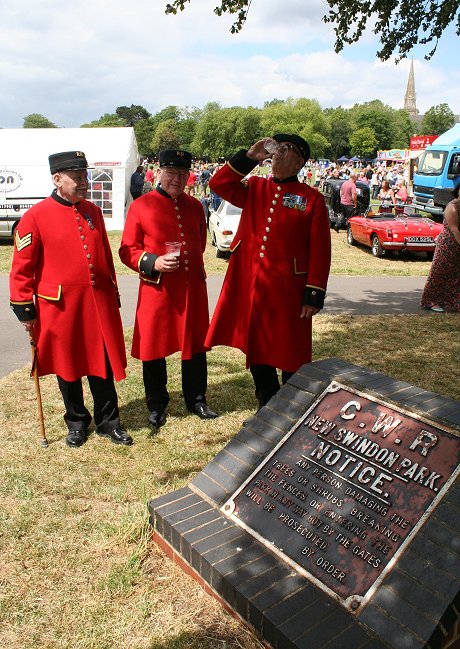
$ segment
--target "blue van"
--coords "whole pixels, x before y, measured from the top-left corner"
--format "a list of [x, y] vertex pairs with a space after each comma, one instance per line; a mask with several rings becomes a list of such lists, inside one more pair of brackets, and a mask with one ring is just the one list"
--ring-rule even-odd
[[413, 204], [418, 210], [422, 210], [431, 214], [434, 220], [442, 222], [444, 208], [452, 198], [452, 191], [460, 177], [460, 123], [457, 123], [454, 127], [439, 136], [422, 154], [419, 161], [417, 170], [414, 174], [413, 181]]

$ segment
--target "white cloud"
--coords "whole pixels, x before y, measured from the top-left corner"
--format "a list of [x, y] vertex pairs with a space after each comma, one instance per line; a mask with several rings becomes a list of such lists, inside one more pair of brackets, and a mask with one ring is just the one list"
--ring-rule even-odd
[[[173, 17], [164, 15], [165, 0], [141, 0], [125, 5], [96, 3], [92, 0], [76, 0], [71, 4], [57, 6], [54, 2], [43, 0], [37, 5], [16, 0], [8, 6], [3, 2], [0, 29], [0, 84], [3, 100], [0, 106], [0, 127], [21, 127], [25, 115], [32, 113], [43, 114], [59, 126], [73, 127], [97, 118], [121, 105], [141, 104], [153, 113], [169, 105], [202, 107], [211, 100], [225, 105], [260, 106], [269, 99], [305, 96], [318, 100], [323, 107], [348, 106], [378, 98], [396, 109], [403, 106], [410, 62], [405, 60], [398, 66], [377, 61], [374, 55], [379, 43], [368, 33], [362, 44], [349, 47], [338, 56], [333, 50], [334, 36], [332, 28], [320, 20], [327, 7], [321, 0], [253, 0], [246, 25], [238, 36], [228, 33], [235, 16], [217, 17], [212, 10], [220, 0], [193, 0], [186, 10]], [[448, 103], [455, 112], [460, 112], [459, 72], [450, 61], [448, 47], [445, 55], [428, 62], [418, 59], [414, 61], [417, 104], [421, 112], [438, 103]]]

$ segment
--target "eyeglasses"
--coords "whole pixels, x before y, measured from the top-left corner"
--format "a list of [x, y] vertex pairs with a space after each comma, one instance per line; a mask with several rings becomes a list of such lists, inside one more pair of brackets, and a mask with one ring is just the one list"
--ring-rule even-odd
[[294, 151], [298, 156], [303, 157], [299, 150], [298, 149], [294, 144], [290, 143], [282, 143], [278, 145], [277, 153], [284, 154], [285, 154], [289, 151]]
[[175, 176], [184, 177], [188, 178], [190, 172], [191, 171], [187, 169], [173, 168], [161, 168], [161, 173], [163, 173], [169, 176]]
[[75, 181], [88, 180], [88, 172], [85, 168], [85, 170], [63, 170], [56, 172], [61, 175], [65, 175]]
[[290, 151], [292, 151], [302, 158], [303, 156], [295, 145], [290, 142], [285, 142], [279, 143], [275, 140], [269, 139], [264, 145], [267, 152], [272, 154], [276, 153], [279, 155], [285, 155]]

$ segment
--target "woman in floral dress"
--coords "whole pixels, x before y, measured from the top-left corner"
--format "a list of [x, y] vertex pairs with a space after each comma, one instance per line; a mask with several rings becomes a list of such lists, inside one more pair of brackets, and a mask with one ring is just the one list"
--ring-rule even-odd
[[460, 217], [460, 200], [459, 196], [460, 184], [459, 182], [454, 190], [454, 200], [447, 205], [444, 213], [443, 230], [438, 237], [435, 253], [430, 271], [421, 299], [422, 308], [430, 309], [436, 312], [460, 312], [460, 233], [459, 229]]

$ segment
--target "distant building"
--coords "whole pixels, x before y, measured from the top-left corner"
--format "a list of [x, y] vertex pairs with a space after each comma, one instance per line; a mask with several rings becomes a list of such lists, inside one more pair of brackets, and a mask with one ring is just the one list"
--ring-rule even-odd
[[410, 117], [416, 121], [420, 121], [419, 115], [419, 111], [416, 106], [416, 102], [415, 81], [414, 74], [413, 59], [412, 58], [410, 69], [406, 92], [404, 99], [404, 109], [408, 112]]

